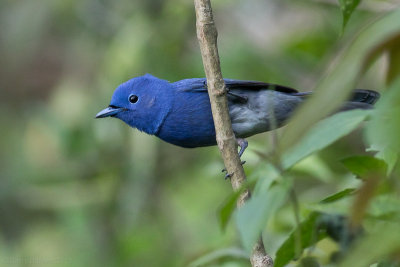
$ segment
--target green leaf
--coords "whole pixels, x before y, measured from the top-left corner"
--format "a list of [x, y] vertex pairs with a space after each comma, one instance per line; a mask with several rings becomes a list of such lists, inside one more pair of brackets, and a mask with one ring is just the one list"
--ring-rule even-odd
[[374, 197], [371, 201], [370, 206], [367, 212], [368, 212], [368, 216], [380, 219], [381, 220], [397, 220], [397, 223], [400, 218], [400, 200], [396, 195], [390, 194], [385, 194]]
[[302, 258], [298, 266], [299, 267], [319, 267], [320, 265], [315, 257], [305, 257], [303, 258]]
[[353, 110], [345, 112], [341, 112], [330, 117], [316, 124], [298, 144], [292, 149], [285, 153], [282, 159], [282, 164], [285, 169], [289, 168], [302, 159], [314, 152], [326, 147], [342, 137], [348, 134], [360, 125], [365, 119], [370, 112], [369, 110]]
[[258, 180], [252, 179], [249, 178], [246, 182], [246, 183], [241, 186], [240, 189], [232, 193], [223, 203], [218, 211], [218, 217], [221, 229], [222, 230], [224, 231], [232, 215], [236, 208], [237, 204], [237, 202], [240, 196], [247, 188], [251, 188], [256, 182]]
[[364, 155], [362, 156], [354, 156], [343, 159], [342, 162], [352, 173], [361, 178], [367, 178], [368, 175], [373, 174], [385, 175], [387, 170], [387, 165], [383, 160], [369, 156]]
[[374, 232], [366, 236], [359, 241], [356, 246], [347, 253], [347, 256], [339, 266], [342, 267], [363, 267], [368, 266], [373, 263], [397, 251], [399, 251], [400, 247], [400, 225], [397, 223], [385, 223], [374, 228]]
[[194, 267], [206, 265], [211, 263], [223, 259], [221, 258], [240, 259], [248, 259], [248, 253], [238, 248], [226, 248], [224, 249], [220, 249], [206, 254], [200, 257], [189, 264], [190, 267]]
[[322, 212], [332, 214], [339, 214], [343, 215], [348, 214], [352, 206], [351, 205], [352, 203], [343, 198], [342, 199], [338, 199], [335, 201], [322, 203], [320, 202], [312, 204], [307, 205], [307, 208], [312, 211], [318, 212]]
[[384, 160], [387, 164], [387, 175], [391, 175], [390, 174], [392, 171], [399, 158], [399, 151], [392, 150], [394, 149], [390, 147], [380, 148], [376, 146], [372, 145], [369, 151], [378, 151], [378, 153], [374, 156], [377, 158]]
[[381, 158], [387, 162], [389, 175], [398, 159], [400, 148], [400, 125], [399, 121], [400, 115], [400, 79], [397, 79], [383, 95], [377, 104], [375, 109], [371, 116], [371, 120], [367, 126], [365, 133], [367, 141], [371, 146], [371, 150], [379, 151], [377, 157]]
[[[326, 234], [318, 231], [318, 220], [322, 213], [314, 212], [309, 215], [309, 217], [299, 225], [301, 236], [301, 248], [306, 248], [316, 243], [320, 240], [324, 238]], [[278, 250], [276, 254], [276, 259], [273, 267], [280, 267], [284, 266], [288, 263], [293, 260], [296, 254], [296, 241], [295, 239], [296, 235], [296, 231], [300, 231], [296, 228], [284, 242]]]
[[256, 181], [256, 184], [253, 190], [253, 194], [257, 194], [261, 191], [265, 191], [269, 189], [273, 182], [275, 182], [281, 175], [279, 171], [271, 164], [267, 163], [268, 164], [260, 164], [248, 178], [249, 181]]
[[340, 8], [342, 12], [343, 20], [342, 28], [344, 31], [344, 29], [348, 22], [352, 14], [360, 3], [360, 0], [339, 0]]
[[239, 197], [242, 192], [242, 189], [231, 194], [224, 202], [218, 212], [218, 216], [221, 229], [224, 231], [236, 207], [236, 204]]
[[398, 37], [393, 40], [390, 40], [388, 45], [389, 47], [388, 51], [389, 61], [389, 67], [387, 73], [387, 84], [390, 84], [395, 81], [400, 74], [400, 48], [399, 50], [400, 44], [400, 36], [396, 36]]
[[336, 174], [331, 168], [328, 164], [320, 155], [316, 154], [311, 154], [313, 155], [308, 156], [295, 164], [291, 170], [295, 173], [301, 173], [310, 177], [312, 177], [317, 179], [324, 183], [329, 183], [335, 181]]
[[309, 130], [315, 123], [338, 109], [347, 98], [355, 87], [356, 81], [364, 69], [369, 63], [369, 58], [374, 49], [381, 46], [387, 40], [400, 33], [400, 8], [387, 14], [367, 27], [358, 35], [345, 52], [340, 55], [338, 61], [332, 68], [332, 72], [326, 75], [314, 91], [314, 93], [307, 101], [307, 103], [299, 108], [291, 119], [288, 125], [283, 130], [283, 134], [279, 144], [281, 154], [293, 147]]
[[380, 262], [379, 263], [379, 264], [372, 265], [369, 267], [399, 267], [399, 265], [397, 261], [395, 260], [392, 261], [388, 260], [384, 260]]
[[267, 191], [270, 187], [273, 182], [280, 176], [279, 172], [270, 164], [262, 164], [254, 170], [247, 180], [246, 184], [241, 187], [238, 191], [232, 193], [223, 203], [220, 208], [218, 212], [218, 216], [221, 229], [224, 231], [232, 215], [236, 208], [236, 204], [238, 199], [243, 191], [247, 188], [251, 188], [255, 183], [256, 185], [253, 192], [254, 195], [261, 191]]
[[241, 239], [246, 250], [250, 251], [253, 246], [260, 236], [262, 231], [266, 226], [269, 219], [285, 202], [291, 184], [284, 180], [284, 182], [273, 184], [269, 190], [260, 191], [258, 194], [254, 194], [250, 200], [242, 207], [238, 211], [235, 216], [236, 222]]
[[334, 202], [343, 198], [350, 196], [354, 193], [356, 189], [354, 188], [347, 188], [349, 189], [345, 189], [330, 196], [329, 196], [319, 202], [322, 204]]

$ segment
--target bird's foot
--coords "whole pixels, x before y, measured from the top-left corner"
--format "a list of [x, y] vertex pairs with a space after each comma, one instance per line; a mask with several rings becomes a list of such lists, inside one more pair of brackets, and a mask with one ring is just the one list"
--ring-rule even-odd
[[239, 147], [240, 147], [239, 156], [240, 158], [248, 146], [248, 141], [245, 139], [241, 138], [237, 138], [236, 140]]
[[[233, 175], [231, 175], [228, 177], [226, 177], [230, 174], [227, 173], [225, 177], [225, 180], [227, 178], [231, 178], [229, 177]], [[241, 161], [241, 165], [244, 165], [246, 162], [247, 161]], [[222, 169], [221, 173], [222, 172], [227, 172], [226, 168]]]
[[224, 179], [227, 180], [227, 179], [232, 177], [234, 173], [226, 173]]
[[[237, 138], [236, 140], [239, 147], [240, 147], [239, 154], [239, 158], [240, 158], [248, 146], [248, 141], [242, 138]], [[233, 173], [231, 174], [228, 173], [226, 168], [225, 167], [222, 171], [222, 172], [226, 172], [225, 179], [225, 180], [231, 177], [232, 177]], [[241, 165], [243, 165], [247, 162], [245, 161], [241, 161]]]

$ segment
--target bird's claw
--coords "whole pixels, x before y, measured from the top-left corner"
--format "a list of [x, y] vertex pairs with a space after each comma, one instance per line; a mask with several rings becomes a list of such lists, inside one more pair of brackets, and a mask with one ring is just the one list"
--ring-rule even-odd
[[[241, 161], [241, 165], [244, 165], [246, 162], [247, 161]], [[222, 172], [227, 172], [226, 168], [222, 169], [221, 173]]]
[[226, 181], [227, 179], [232, 177], [234, 173], [226, 173], [225, 177], [224, 178]]
[[[237, 143], [240, 148], [239, 153], [239, 158], [241, 157], [246, 148], [247, 148], [248, 144], [247, 140], [241, 138], [237, 138]], [[231, 174], [228, 173], [226, 168], [225, 168], [221, 170], [223, 171], [221, 172], [226, 172], [225, 179], [225, 180], [232, 177], [233, 173]], [[243, 165], [247, 162], [245, 161], [241, 161], [241, 165]]]

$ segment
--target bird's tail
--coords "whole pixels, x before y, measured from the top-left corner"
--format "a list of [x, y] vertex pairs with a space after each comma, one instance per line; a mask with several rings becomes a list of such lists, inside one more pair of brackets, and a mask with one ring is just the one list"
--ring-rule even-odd
[[[349, 100], [340, 108], [340, 111], [342, 111], [354, 109], [371, 109], [376, 102], [377, 102], [381, 95], [377, 92], [372, 90], [362, 89], [355, 89]], [[306, 98], [312, 94], [312, 92], [298, 92], [300, 93], [296, 93], [293, 95], [299, 96], [303, 98]]]

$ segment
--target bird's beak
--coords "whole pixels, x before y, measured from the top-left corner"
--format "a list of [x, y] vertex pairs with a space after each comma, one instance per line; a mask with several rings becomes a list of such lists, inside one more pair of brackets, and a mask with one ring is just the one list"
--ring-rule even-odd
[[110, 106], [104, 109], [98, 113], [96, 114], [95, 118], [103, 118], [113, 116], [122, 111], [127, 110], [124, 108], [113, 106], [110, 105]]

